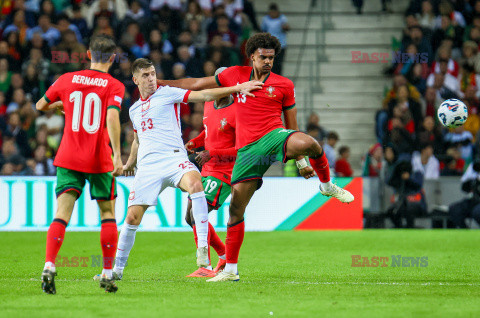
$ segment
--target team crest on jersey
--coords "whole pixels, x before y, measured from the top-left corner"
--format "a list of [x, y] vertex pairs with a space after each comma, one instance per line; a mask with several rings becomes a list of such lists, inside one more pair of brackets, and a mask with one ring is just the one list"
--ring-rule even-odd
[[220, 122], [220, 126], [219, 130], [224, 131], [224, 129], [228, 122], [227, 122], [226, 118], [223, 118]]
[[270, 86], [266, 88], [267, 94], [267, 96], [271, 97], [275, 97], [277, 96], [273, 94], [275, 90], [275, 88], [271, 86]]
[[135, 191], [131, 191], [129, 196], [129, 200], [132, 201], [135, 197]]
[[141, 105], [142, 118], [145, 114], [142, 114], [145, 112], [149, 110], [150, 106], [150, 99], [149, 101]]

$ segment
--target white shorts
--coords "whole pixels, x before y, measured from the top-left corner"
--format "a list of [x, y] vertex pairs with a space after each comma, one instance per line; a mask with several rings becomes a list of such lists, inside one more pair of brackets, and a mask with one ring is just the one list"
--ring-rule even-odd
[[194, 164], [189, 161], [187, 156], [176, 156], [174, 157], [166, 157], [162, 158], [156, 162], [150, 162], [150, 163], [138, 166], [132, 189], [129, 196], [128, 207], [135, 205], [146, 205], [153, 206], [157, 205], [157, 199], [161, 192], [167, 187], [178, 187], [179, 184], [184, 174], [191, 171], [198, 171]]

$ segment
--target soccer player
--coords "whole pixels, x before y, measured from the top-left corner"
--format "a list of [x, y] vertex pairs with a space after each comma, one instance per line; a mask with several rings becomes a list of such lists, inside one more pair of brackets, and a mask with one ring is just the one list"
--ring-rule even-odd
[[91, 61], [91, 69], [64, 74], [53, 84], [36, 104], [37, 109], [43, 111], [54, 108], [63, 108], [65, 115], [64, 135], [54, 161], [57, 171], [57, 184], [55, 189], [57, 197], [57, 211], [47, 233], [45, 266], [42, 275], [42, 288], [45, 293], [56, 294], [54, 278], [57, 274], [55, 267], [55, 260], [63, 242], [66, 228], [71, 217], [75, 202], [81, 194], [85, 185], [85, 180], [89, 180], [91, 198], [97, 200], [100, 209], [101, 227], [100, 239], [103, 256], [103, 270], [99, 285], [108, 292], [116, 292], [117, 288], [112, 277], [112, 268], [117, 242], [117, 230], [114, 209], [116, 194], [116, 186], [115, 177], [123, 173], [120, 145], [120, 126], [119, 113], [125, 89], [123, 84], [107, 73], [115, 58], [114, 50], [116, 46], [112, 38], [102, 35], [92, 39], [87, 54]]
[[189, 193], [192, 203], [192, 212], [196, 225], [198, 239], [197, 264], [200, 268], [209, 266], [208, 255], [208, 210], [200, 174], [196, 167], [189, 160], [181, 137], [180, 116], [180, 103], [212, 101], [229, 95], [233, 93], [241, 93], [247, 96], [254, 96], [250, 91], [260, 89], [264, 83], [252, 81], [230, 87], [211, 89], [200, 91], [192, 91], [166, 86], [157, 87], [155, 69], [152, 62], [147, 59], [139, 58], [132, 65], [133, 82], [138, 86], [141, 98], [130, 107], [129, 113], [134, 129], [134, 140], [132, 144], [130, 155], [124, 168], [126, 175], [132, 175], [136, 166], [134, 183], [129, 198], [127, 216], [119, 237], [114, 274], [118, 279], [122, 278], [124, 269], [130, 252], [133, 246], [136, 232], [145, 212], [149, 206], [156, 205], [159, 194], [167, 187], [177, 187]]
[[[244, 237], [244, 215], [246, 207], [254, 193], [262, 185], [262, 177], [274, 161], [272, 156], [284, 162], [291, 158], [295, 159], [301, 175], [307, 179], [317, 174], [320, 180], [320, 194], [337, 198], [342, 202], [351, 203], [354, 199], [352, 194], [331, 182], [328, 162], [321, 146], [314, 138], [298, 131], [296, 116], [294, 85], [291, 80], [271, 72], [275, 57], [280, 53], [281, 45], [277, 38], [268, 33], [258, 33], [247, 40], [246, 53], [252, 63], [252, 67], [242, 66], [231, 67], [216, 76], [197, 79], [191, 78], [172, 81], [161, 81], [162, 83], [187, 89], [202, 89], [220, 86], [227, 86], [251, 80], [258, 80], [264, 83], [262, 89], [254, 92], [255, 97], [247, 96], [241, 93], [236, 93], [236, 140], [237, 156], [231, 179], [232, 191], [226, 241], [226, 255], [227, 263], [224, 270], [207, 282], [239, 281], [237, 266], [239, 253]], [[285, 128], [281, 119], [282, 112], [285, 119]], [[311, 166], [308, 165], [304, 156], [308, 156]]]
[[[187, 150], [191, 151], [196, 148], [205, 147], [204, 151], [198, 153], [196, 160], [202, 167], [201, 175], [209, 211], [218, 210], [222, 205], [231, 192], [231, 176], [236, 156], [235, 141], [235, 107], [233, 95], [230, 95], [216, 101], [205, 103], [203, 121], [204, 129], [199, 136], [187, 142], [185, 146]], [[216, 268], [212, 270], [201, 267], [196, 271], [187, 277], [214, 277], [217, 272], [224, 269], [226, 263], [225, 250], [225, 245], [214, 230], [213, 226], [209, 223], [208, 241], [210, 246], [217, 252], [219, 259]], [[189, 199], [186, 215], [186, 221], [193, 229], [195, 242], [197, 242], [196, 226], [191, 213], [191, 202]], [[219, 74], [227, 68], [220, 68], [215, 73], [215, 75]]]

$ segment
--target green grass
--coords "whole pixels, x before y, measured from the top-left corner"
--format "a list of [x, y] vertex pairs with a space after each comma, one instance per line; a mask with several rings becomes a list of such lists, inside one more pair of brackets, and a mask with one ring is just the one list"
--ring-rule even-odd
[[[247, 233], [241, 253], [239, 268], [242, 281], [212, 284], [201, 278], [185, 278], [196, 268], [192, 233], [153, 233], [139, 232], [123, 280], [118, 283], [119, 291], [115, 294], [105, 294], [91, 278], [101, 270], [97, 267], [57, 267], [57, 295], [46, 295], [41, 291], [39, 279], [43, 265], [46, 233], [0, 233], [0, 316], [21, 317], [88, 317], [92, 316], [117, 317], [140, 316], [173, 317], [280, 317], [307, 316], [372, 317], [376, 316], [399, 317], [478, 317], [480, 310], [480, 255], [479, 251], [480, 231], [466, 231], [367, 230], [351, 232], [289, 232]], [[397, 254], [416, 257], [428, 256], [428, 267], [380, 267], [374, 268], [352, 267], [351, 255], [390, 257]], [[68, 232], [59, 255], [85, 257], [100, 253], [99, 233]]]

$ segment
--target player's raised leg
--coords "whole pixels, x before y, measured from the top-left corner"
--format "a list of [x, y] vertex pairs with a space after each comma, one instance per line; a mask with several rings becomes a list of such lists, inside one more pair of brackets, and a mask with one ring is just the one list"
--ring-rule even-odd
[[117, 250], [115, 258], [115, 265], [113, 269], [113, 275], [117, 280], [121, 280], [123, 275], [123, 271], [126, 265], [130, 252], [134, 245], [136, 232], [140, 224], [144, 214], [148, 207], [148, 205], [133, 205], [128, 208], [127, 215], [118, 240]]
[[115, 279], [112, 275], [112, 270], [115, 253], [117, 248], [118, 234], [114, 210], [115, 200], [110, 200], [106, 201], [97, 201], [100, 209], [101, 226], [100, 239], [103, 257], [103, 268], [100, 280], [100, 287], [105, 289], [106, 292], [116, 292], [118, 288], [115, 283]]
[[[311, 166], [318, 176], [320, 180], [320, 191], [322, 195], [334, 197], [345, 203], [349, 203], [353, 201], [354, 197], [350, 192], [339, 187], [331, 182], [330, 177], [330, 170], [327, 158], [320, 144], [312, 137], [300, 132], [291, 135], [287, 142], [286, 149], [286, 154], [287, 158], [297, 158], [300, 156], [308, 156]], [[305, 158], [296, 162], [302, 175], [309, 173]]]
[[209, 265], [208, 252], [208, 209], [200, 173], [197, 171], [192, 170], [184, 173], [178, 185], [179, 188], [188, 192], [192, 202], [192, 210], [193, 218], [195, 223], [198, 240], [197, 257], [197, 266], [202, 267], [206, 267]]
[[50, 294], [56, 294], [56, 290], [54, 278], [57, 275], [55, 265], [55, 260], [62, 245], [65, 235], [65, 231], [71, 216], [78, 194], [77, 190], [70, 190], [59, 195], [57, 199], [57, 211], [54, 220], [50, 225], [47, 233], [45, 265], [42, 274], [42, 288], [45, 293]]
[[227, 226], [226, 249], [226, 258], [227, 262], [224, 270], [218, 273], [216, 277], [207, 280], [207, 282], [232, 281], [239, 281], [238, 268], [237, 266], [240, 249], [243, 242], [245, 229], [244, 218], [245, 210], [251, 198], [257, 189], [259, 180], [250, 180], [232, 185], [232, 195], [229, 212], [230, 212], [229, 220]]

